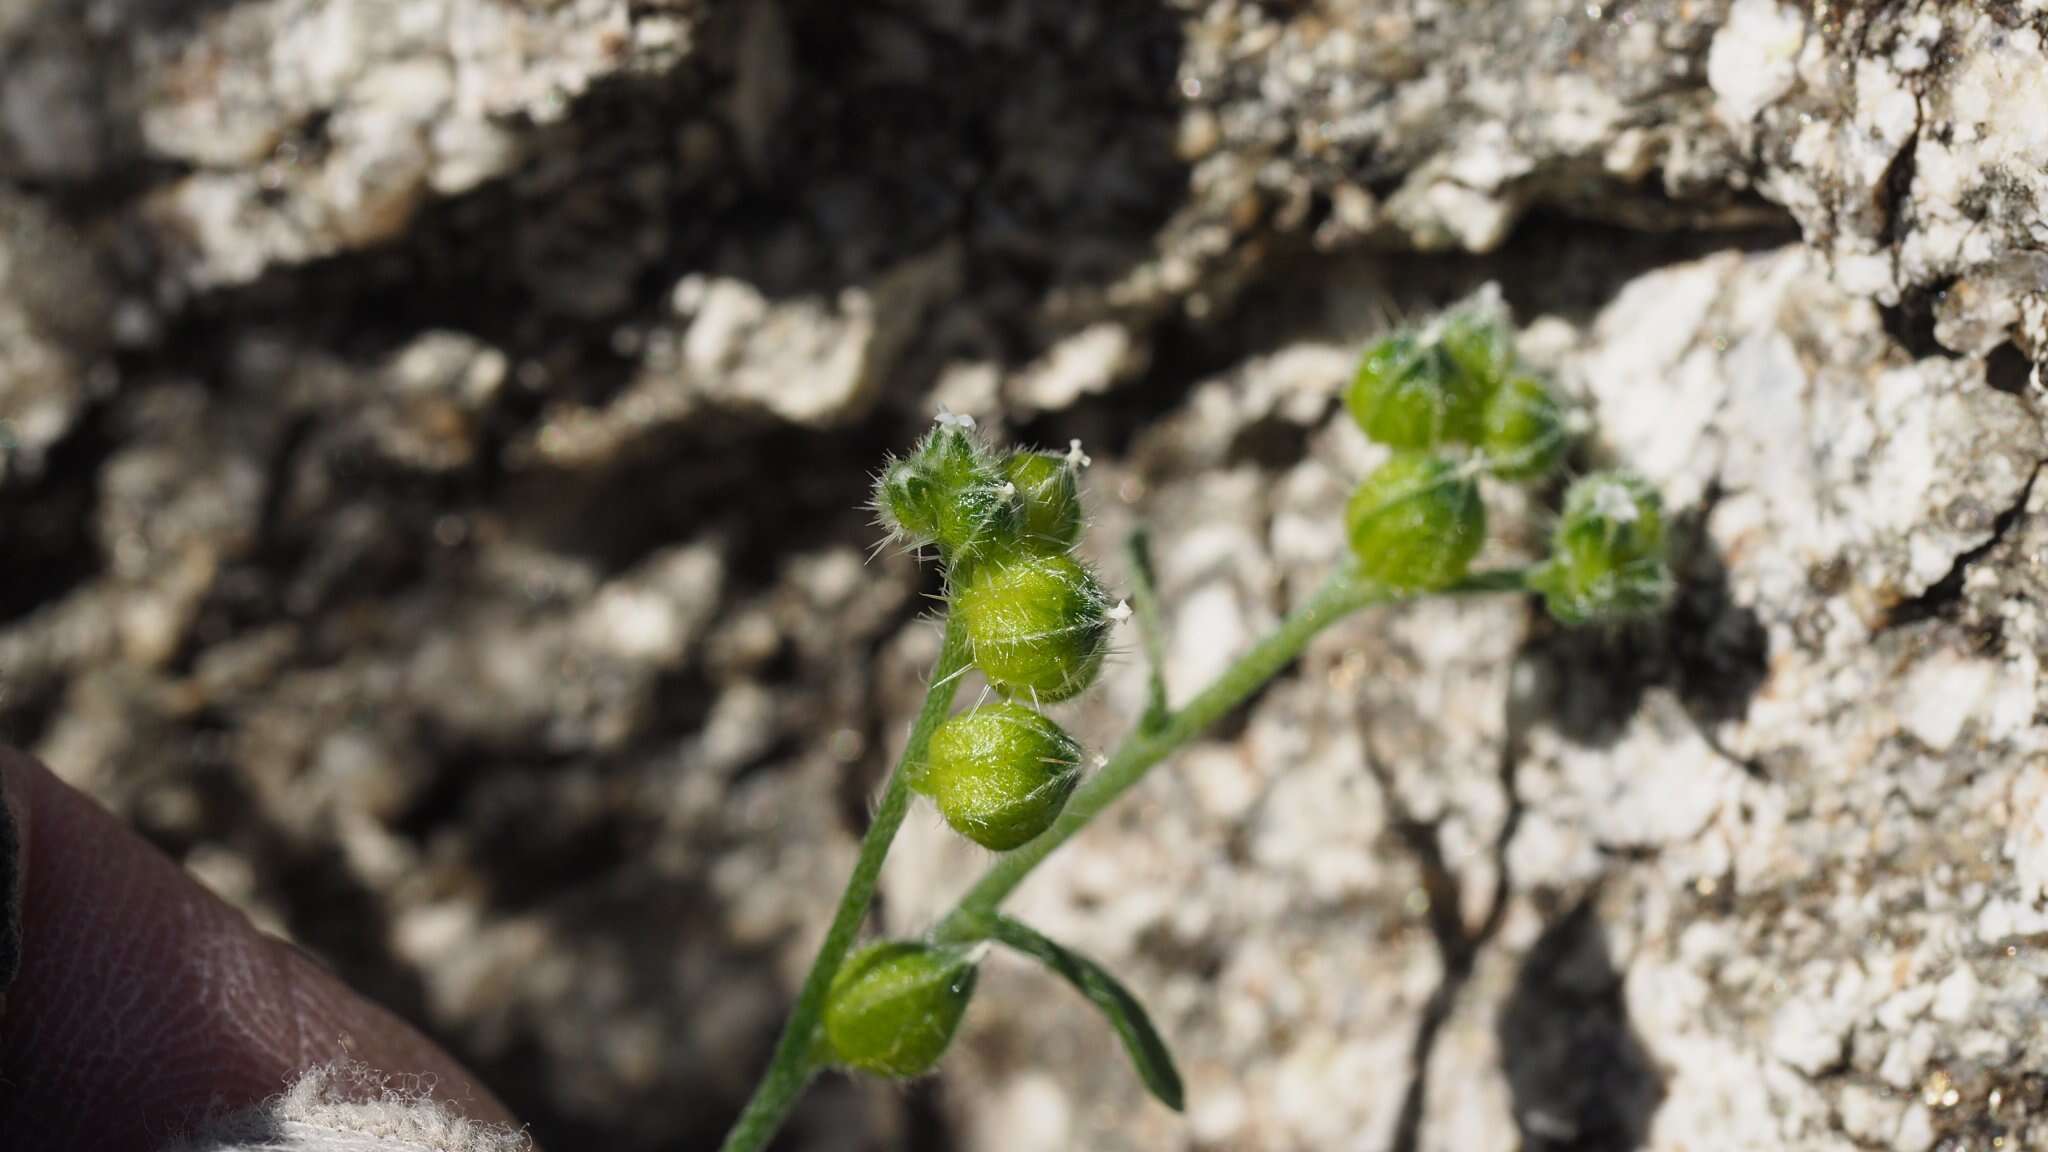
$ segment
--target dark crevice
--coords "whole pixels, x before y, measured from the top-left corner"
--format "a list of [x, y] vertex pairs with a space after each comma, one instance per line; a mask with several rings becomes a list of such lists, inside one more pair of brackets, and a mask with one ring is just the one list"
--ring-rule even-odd
[[520, 512], [524, 530], [555, 551], [591, 559], [606, 573], [621, 572], [676, 541], [715, 537], [726, 544], [727, 580], [753, 587], [773, 580], [791, 549], [812, 550], [835, 544], [869, 549], [875, 536], [867, 506], [875, 463], [913, 439], [924, 427], [921, 417], [888, 409], [828, 434], [761, 417], [709, 414], [653, 437], [594, 471], [566, 473], [544, 468], [509, 476], [493, 502]]
[[66, 700], [65, 683], [61, 678], [53, 676], [11, 680], [0, 693], [0, 742], [16, 748], [31, 749], [37, 747], [63, 713]]
[[1989, 387], [2005, 394], [2023, 397], [2029, 395], [2034, 363], [2013, 342], [2007, 342], [1992, 350], [1986, 358], [1986, 381]]
[[1893, 342], [1917, 359], [1954, 359], [1958, 355], [1939, 341], [1936, 335], [1936, 305], [1955, 282], [1951, 279], [1904, 292], [1897, 304], [1879, 306], [1879, 315], [1883, 329]]
[[1887, 164], [1880, 187], [1882, 222], [1878, 236], [1880, 247], [1891, 250], [1904, 238], [1906, 207], [1911, 204], [1912, 187], [1917, 173], [1917, 149], [1920, 117], [1916, 95], [1916, 122], [1913, 132]]
[[[97, 575], [106, 563], [94, 529], [103, 465], [116, 448], [105, 407], [87, 410], [68, 436], [46, 454], [41, 472], [31, 480], [0, 491], [0, 541], [5, 541], [6, 563], [0, 566], [0, 625], [7, 624], [57, 600]], [[0, 444], [0, 467], [4, 467], [5, 444]]]
[[[1497, 282], [1520, 321], [1547, 315], [1588, 324], [1628, 281], [1661, 267], [1723, 251], [1765, 252], [1798, 242], [1799, 233], [1788, 217], [1779, 225], [1712, 232], [1648, 232], [1541, 210], [1526, 217], [1501, 249], [1491, 252], [1390, 253], [1367, 249], [1319, 252], [1300, 238], [1275, 237], [1271, 251], [1233, 291], [1216, 296], [1210, 313], [1198, 320], [1177, 309], [1151, 322], [1133, 321], [1145, 329], [1151, 360], [1142, 375], [1100, 395], [1086, 396], [1069, 407], [1023, 420], [1015, 427], [1019, 441], [1062, 445], [1075, 436], [1107, 457], [1129, 458], [1136, 439], [1182, 402], [1193, 385], [1226, 373], [1257, 355], [1300, 341], [1363, 336], [1356, 314], [1347, 311], [1331, 285], [1348, 285], [1386, 298], [1392, 319], [1432, 315], [1490, 281]], [[1261, 463], [1280, 434], [1261, 422], [1233, 447], [1234, 460]]]
[[1311, 431], [1320, 421], [1305, 424], [1275, 416], [1270, 416], [1253, 422], [1238, 430], [1232, 439], [1225, 462], [1232, 467], [1247, 463], [1270, 472], [1293, 466], [1306, 456]]
[[1970, 568], [2000, 544], [2024, 512], [2041, 471], [2038, 467], [2029, 477], [2013, 504], [1999, 512], [1993, 522], [1990, 536], [1982, 543], [1958, 555], [1947, 572], [1918, 596], [1899, 602], [1886, 615], [1879, 630], [1903, 628], [1935, 619], [1950, 620], [1955, 619], [1962, 609], [1965, 583]]
[[1500, 757], [1499, 783], [1508, 806], [1491, 851], [1496, 883], [1487, 911], [1475, 928], [1468, 930], [1463, 921], [1462, 883], [1444, 858], [1437, 824], [1416, 819], [1407, 809], [1390, 769], [1368, 750], [1364, 760], [1389, 809], [1394, 832], [1417, 866], [1428, 901], [1427, 920], [1443, 971], [1438, 984], [1421, 1011], [1411, 1051], [1408, 1080], [1387, 1152], [1417, 1152], [1429, 1088], [1429, 1066], [1437, 1043], [1475, 969], [1479, 955], [1505, 921], [1513, 889], [1508, 852], [1525, 810], [1515, 781], [1527, 731], [1526, 719], [1512, 699], [1508, 705]]

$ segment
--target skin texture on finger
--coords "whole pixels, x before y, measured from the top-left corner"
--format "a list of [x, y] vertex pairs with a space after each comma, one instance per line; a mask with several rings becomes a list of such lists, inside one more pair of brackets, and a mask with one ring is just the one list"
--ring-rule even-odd
[[19, 970], [22, 861], [25, 854], [25, 826], [19, 826], [12, 814], [16, 807], [12, 800], [14, 790], [13, 777], [0, 770], [0, 1016], [4, 1016], [7, 992]]
[[387, 1012], [361, 999], [306, 954], [262, 932], [101, 809], [25, 755], [0, 747], [0, 774], [19, 843], [20, 965], [0, 1016], [0, 1148], [61, 1152], [151, 1152], [208, 1118], [248, 1108], [281, 1091], [303, 1070], [343, 1058], [432, 1087], [435, 1096], [474, 1119], [511, 1124], [502, 1106], [451, 1058]]

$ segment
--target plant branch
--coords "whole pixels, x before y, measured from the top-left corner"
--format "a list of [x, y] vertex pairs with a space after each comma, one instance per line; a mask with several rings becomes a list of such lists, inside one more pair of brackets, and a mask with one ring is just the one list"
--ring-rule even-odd
[[1148, 690], [1147, 707], [1140, 724], [1141, 730], [1155, 730], [1165, 723], [1169, 714], [1169, 700], [1164, 674], [1164, 634], [1148, 533], [1143, 527], [1131, 531], [1126, 544], [1131, 575], [1131, 601], [1148, 672]]
[[[1089, 823], [1101, 811], [1136, 784], [1155, 765], [1228, 714], [1292, 663], [1319, 632], [1360, 608], [1416, 598], [1365, 582], [1347, 562], [1302, 606], [1179, 710], [1171, 713], [1155, 728], [1140, 727], [1095, 775], [1077, 789], [1061, 816], [1044, 834], [997, 859], [932, 933], [939, 942], [964, 942], [988, 938], [1002, 903], [1040, 863]], [[1454, 587], [1425, 595], [1459, 595], [1521, 589], [1527, 570], [1515, 568], [1473, 574]]]
[[949, 614], [940, 655], [923, 703], [901, 757], [892, 770], [831, 923], [776, 1046], [767, 1072], [722, 1145], [721, 1152], [757, 1152], [767, 1146], [816, 1070], [816, 1036], [830, 985], [858, 936], [875, 891], [886, 854], [907, 813], [910, 801], [909, 766], [923, 761], [932, 735], [948, 714], [961, 676], [969, 657], [967, 641], [955, 617]]

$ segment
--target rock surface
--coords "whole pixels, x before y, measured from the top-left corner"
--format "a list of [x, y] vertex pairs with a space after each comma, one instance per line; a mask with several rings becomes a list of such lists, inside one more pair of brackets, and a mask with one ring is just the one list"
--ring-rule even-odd
[[[1682, 590], [1668, 620], [1611, 634], [1566, 633], [1508, 600], [1416, 608], [1347, 622], [1225, 731], [1159, 773], [1020, 892], [1017, 909], [1119, 971], [1154, 1010], [1190, 1081], [1185, 1118], [1151, 1106], [1089, 1009], [1024, 966], [994, 961], [944, 1076], [904, 1094], [828, 1078], [798, 1116], [793, 1148], [1781, 1149], [2048, 1147], [2048, 739], [2040, 664], [2048, 646], [2048, 441], [2037, 363], [2048, 358], [2048, 10], [2036, 3], [1071, 0], [847, 6], [816, 0], [0, 1], [0, 735], [32, 747], [239, 903], [450, 1043], [558, 1148], [708, 1147], [745, 1094], [816, 939], [937, 645], [912, 557], [868, 554], [867, 474], [942, 408], [1093, 457], [1091, 547], [1115, 579], [1126, 529], [1153, 527], [1175, 694], [1185, 697], [1305, 595], [1342, 550], [1342, 501], [1376, 457], [1336, 403], [1363, 340], [1495, 283], [1521, 322], [1521, 355], [1559, 380], [1590, 430], [1575, 465], [1627, 464], [1653, 479], [1677, 517]], [[886, 877], [878, 927], [919, 931], [985, 859], [917, 811]], [[1100, 745], [1143, 706], [1130, 660], [1064, 717]], [[1503, 562], [1541, 548], [1544, 501], [1492, 492]]]

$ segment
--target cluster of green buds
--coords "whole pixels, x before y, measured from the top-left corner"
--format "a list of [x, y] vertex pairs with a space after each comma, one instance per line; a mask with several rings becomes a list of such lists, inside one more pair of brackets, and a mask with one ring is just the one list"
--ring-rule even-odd
[[[943, 416], [909, 454], [889, 461], [876, 481], [875, 503], [881, 522], [900, 540], [937, 554], [945, 566], [947, 602], [970, 659], [994, 693], [979, 705], [942, 721], [932, 733], [922, 762], [909, 765], [911, 787], [929, 797], [950, 827], [985, 849], [1003, 853], [1031, 841], [1055, 823], [1082, 776], [1083, 747], [1041, 708], [1074, 697], [1096, 681], [1120, 607], [1111, 603], [1094, 571], [1074, 554], [1083, 524], [1077, 473], [1089, 462], [1076, 442], [1067, 453], [996, 450], [983, 441], [966, 418]], [[891, 940], [856, 953], [840, 970], [827, 996], [821, 1040], [827, 1055], [840, 1064], [896, 1079], [923, 1075], [943, 1053], [972, 993], [979, 950]]]
[[876, 503], [884, 523], [919, 546], [935, 547], [947, 565], [948, 599], [975, 666], [1000, 698], [945, 721], [932, 737], [925, 763], [912, 766], [912, 787], [931, 797], [950, 826], [983, 847], [1002, 852], [1034, 839], [1057, 819], [1082, 770], [1081, 746], [1039, 708], [1078, 695], [1097, 679], [1117, 612], [1091, 569], [1073, 554], [1083, 524], [1077, 474], [1088, 461], [1075, 443], [1066, 454], [992, 450], [960, 417], [943, 417], [910, 455], [890, 462], [877, 482]]
[[[1076, 443], [1067, 454], [993, 449], [964, 418], [943, 416], [908, 455], [889, 461], [875, 483], [875, 508], [894, 537], [942, 560], [954, 641], [991, 689], [979, 705], [940, 721], [907, 769], [910, 788], [928, 797], [952, 829], [989, 851], [1010, 853], [1054, 827], [1078, 787], [1086, 757], [1080, 744], [1042, 709], [1082, 693], [1098, 678], [1112, 627], [1123, 614], [1075, 551], [1083, 523], [1077, 472], [1088, 462]], [[1506, 315], [1483, 304], [1451, 315], [1427, 330], [1390, 336], [1367, 350], [1346, 398], [1359, 427], [1393, 455], [1361, 484], [1347, 506], [1347, 526], [1360, 578], [1392, 594], [1423, 595], [1459, 587], [1484, 543], [1488, 529], [1480, 478], [1535, 485], [1556, 473], [1568, 449], [1567, 415], [1547, 382], [1517, 364]], [[844, 962], [827, 991], [817, 1044], [825, 1059], [892, 1079], [922, 1075], [934, 1066], [950, 1042], [972, 995], [981, 948], [896, 939], [868, 946]], [[1655, 493], [1638, 479], [1597, 473], [1570, 486], [1547, 559], [1518, 583], [1542, 595], [1554, 616], [1569, 623], [1616, 620], [1654, 610], [1666, 598], [1663, 516]], [[1137, 1002], [1102, 969], [1016, 922], [997, 917], [991, 938], [1039, 959], [1074, 984], [1111, 1018], [1154, 1094], [1178, 1107], [1178, 1077]]]
[[1564, 624], [1578, 625], [1653, 614], [1667, 602], [1671, 591], [1661, 499], [1647, 483], [1629, 474], [1608, 472], [1589, 475], [1572, 483], [1553, 534], [1551, 556], [1529, 576], [1528, 586], [1543, 595], [1550, 614]]
[[[1478, 480], [1487, 476], [1515, 484], [1539, 484], [1549, 479], [1564, 461], [1570, 442], [1569, 420], [1549, 383], [1517, 362], [1511, 325], [1496, 301], [1486, 301], [1450, 314], [1426, 330], [1393, 334], [1368, 347], [1346, 395], [1348, 409], [1366, 435], [1394, 454], [1357, 489], [1347, 508], [1347, 530], [1362, 576], [1385, 588], [1407, 594], [1451, 589], [1465, 578], [1486, 537], [1487, 522]], [[1667, 596], [1662, 516], [1655, 492], [1633, 477], [1603, 472], [1574, 483], [1553, 538], [1553, 556], [1533, 572], [1528, 583], [1559, 620], [1573, 624], [1624, 619], [1656, 610]]]

